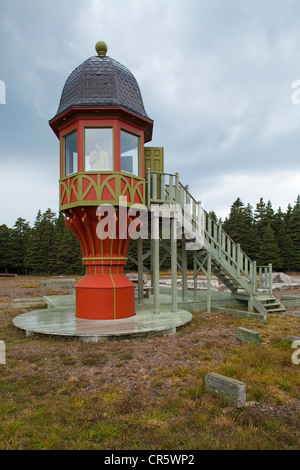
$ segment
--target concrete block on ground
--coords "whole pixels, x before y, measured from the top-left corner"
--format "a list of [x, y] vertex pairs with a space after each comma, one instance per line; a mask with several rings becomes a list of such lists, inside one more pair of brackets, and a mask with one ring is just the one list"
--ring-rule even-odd
[[300, 336], [296, 336], [290, 335], [292, 336], [289, 336], [282, 338], [282, 340], [291, 341], [291, 342], [298, 341], [300, 340]]
[[241, 340], [245, 342], [249, 342], [255, 344], [259, 344], [260, 342], [260, 336], [258, 332], [246, 328], [240, 327], [237, 330], [237, 337]]
[[205, 382], [206, 390], [213, 393], [236, 407], [242, 407], [246, 405], [246, 384], [231, 378], [215, 373], [212, 372], [205, 375]]
[[70, 289], [73, 288], [73, 285], [69, 284], [56, 284], [53, 283], [49, 284], [45, 284], [45, 286], [51, 289], [64, 288]]
[[267, 322], [267, 316], [264, 314], [255, 312], [251, 312], [236, 310], [235, 309], [216, 306], [213, 306], [211, 310], [217, 313], [221, 313], [230, 314], [238, 317], [245, 318], [253, 319], [257, 319], [265, 323]]
[[5, 363], [6, 365], [6, 352], [5, 345], [4, 341], [0, 341], [0, 364], [4, 365]]
[[67, 283], [76, 281], [76, 279], [74, 278], [56, 278], [54, 279], [50, 279], [39, 281], [39, 284], [43, 285], [54, 284], [65, 284]]

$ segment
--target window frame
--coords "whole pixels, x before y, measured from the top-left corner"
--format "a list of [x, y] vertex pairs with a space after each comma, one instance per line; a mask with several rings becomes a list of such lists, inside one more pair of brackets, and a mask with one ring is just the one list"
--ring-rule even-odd
[[[82, 160], [83, 166], [83, 172], [88, 173], [93, 173], [97, 172], [102, 173], [110, 173], [115, 171], [115, 126], [113, 125], [106, 125], [102, 126], [98, 125], [83, 125], [82, 130], [83, 152], [83, 156]], [[85, 133], [86, 129], [111, 129], [112, 131], [112, 169], [100, 170], [93, 169], [89, 170], [86, 170], [86, 149], [85, 147], [86, 135]]]
[[[142, 135], [141, 135], [126, 128], [121, 126], [120, 129], [120, 171], [126, 175], [134, 176], [138, 177], [142, 177], [142, 160], [141, 162], [142, 154]], [[121, 141], [121, 135], [122, 131], [128, 134], [130, 134], [138, 138], [138, 174], [127, 172], [122, 170], [121, 158], [122, 154]]]
[[[61, 171], [62, 177], [69, 177], [74, 175], [79, 172], [79, 134], [77, 126], [76, 127], [66, 133], [62, 135], [61, 142], [62, 146], [61, 151], [62, 151], [61, 166]], [[66, 169], [66, 149], [65, 138], [69, 136], [76, 132], [77, 136], [77, 170], [74, 172], [67, 174]]]

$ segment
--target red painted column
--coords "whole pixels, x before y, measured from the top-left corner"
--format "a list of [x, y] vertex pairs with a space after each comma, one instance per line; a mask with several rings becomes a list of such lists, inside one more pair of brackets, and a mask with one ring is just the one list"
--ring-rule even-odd
[[[121, 231], [118, 222], [116, 225], [115, 238], [100, 239], [96, 234], [99, 221], [95, 207], [89, 208], [76, 208], [68, 210], [66, 224], [77, 237], [80, 243], [83, 255], [83, 263], [86, 267], [86, 275], [76, 286], [76, 316], [79, 318], [99, 320], [108, 320], [126, 318], [135, 315], [134, 285], [124, 274], [124, 266], [127, 261], [127, 255], [130, 239], [126, 235], [130, 219], [126, 217], [126, 224], [122, 226]], [[119, 208], [116, 208], [116, 223], [119, 219]]]

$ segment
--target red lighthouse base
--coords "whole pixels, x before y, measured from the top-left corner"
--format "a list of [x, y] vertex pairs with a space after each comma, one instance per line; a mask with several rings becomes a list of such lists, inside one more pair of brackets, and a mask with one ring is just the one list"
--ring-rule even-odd
[[134, 284], [123, 274], [104, 274], [102, 275], [87, 275], [76, 285], [76, 316], [80, 318], [98, 320], [107, 320], [127, 318], [135, 315]]
[[[130, 240], [126, 234], [127, 226], [130, 222], [131, 218], [126, 218], [126, 223], [122, 232], [112, 233], [111, 237], [99, 238], [97, 231], [99, 220], [96, 209], [92, 206], [87, 208], [77, 208], [68, 210], [66, 224], [78, 238], [82, 249], [83, 263], [86, 267], [86, 275], [76, 286], [76, 317], [83, 319], [100, 320], [115, 320], [135, 316], [135, 288], [133, 284], [124, 274], [124, 267], [127, 261], [127, 253]], [[119, 217], [118, 207], [111, 223], [115, 224]]]

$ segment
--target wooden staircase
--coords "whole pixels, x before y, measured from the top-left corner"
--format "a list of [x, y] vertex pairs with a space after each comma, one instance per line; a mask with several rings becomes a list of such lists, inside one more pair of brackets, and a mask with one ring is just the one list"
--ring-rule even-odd
[[235, 243], [226, 233], [220, 224], [216, 223], [203, 208], [200, 202], [196, 201], [190, 193], [187, 186], [183, 186], [180, 182], [178, 174], [171, 174], [148, 171], [147, 178], [147, 202], [149, 210], [153, 204], [160, 204], [169, 209], [177, 219], [177, 225], [182, 229], [184, 241], [183, 246], [185, 250], [194, 252], [194, 256], [197, 260], [199, 265], [204, 265], [207, 255], [211, 255], [211, 271], [232, 293], [234, 298], [247, 302], [249, 311], [255, 310], [263, 314], [284, 312], [285, 308], [280, 303], [272, 294], [272, 266], [258, 266], [241, 250], [240, 245]]

